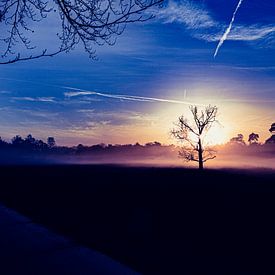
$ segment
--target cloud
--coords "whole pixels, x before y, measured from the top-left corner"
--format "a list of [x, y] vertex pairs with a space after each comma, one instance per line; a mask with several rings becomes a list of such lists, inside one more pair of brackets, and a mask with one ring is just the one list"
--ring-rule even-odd
[[233, 98], [229, 99], [224, 99], [220, 100], [220, 102], [224, 102], [239, 103], [253, 103], [257, 104], [258, 102], [258, 104], [267, 103], [275, 103], [275, 97], [273, 100], [272, 98], [268, 99], [242, 99], [236, 98]]
[[12, 92], [11, 91], [1, 90], [0, 93], [0, 94], [4, 95], [2, 94], [11, 94]]
[[[80, 91], [78, 92], [66, 92], [65, 91], [64, 96], [71, 98], [69, 97], [82, 96], [94, 94], [93, 92], [88, 92]], [[63, 87], [67, 89], [71, 89], [73, 88], [67, 87]]]
[[54, 103], [56, 102], [54, 97], [12, 97], [12, 99], [17, 100], [24, 101], [39, 102], [50, 102]]
[[192, 29], [197, 29], [214, 27], [218, 24], [212, 18], [208, 11], [206, 9], [204, 5], [196, 3], [187, 0], [183, 0], [178, 2], [173, 1], [169, 1], [166, 7], [161, 9], [157, 9], [154, 13], [157, 19], [161, 20], [164, 23], [172, 23], [174, 22], [179, 23], [183, 23], [187, 28]]
[[[176, 104], [192, 105], [193, 104], [198, 105], [202, 105], [203, 104], [193, 103], [188, 101], [184, 101], [169, 99], [158, 98], [152, 97], [137, 96], [127, 95], [120, 95], [108, 93], [102, 93], [93, 91], [89, 91], [71, 87], [62, 87], [71, 90], [75, 90], [72, 92], [65, 92], [64, 95], [65, 96], [70, 98], [73, 97], [85, 95], [93, 95], [110, 98], [124, 100], [132, 101], [145, 102], [149, 102], [153, 103], [154, 102], [158, 102]], [[76, 92], [74, 91], [78, 91], [79, 92]]]
[[[244, 26], [238, 25], [234, 27], [233, 27], [229, 35], [227, 36], [227, 40], [236, 41], [254, 41], [262, 39], [275, 32], [275, 26], [266, 26], [258, 25]], [[215, 42], [220, 40], [220, 33], [216, 33], [218, 34], [199, 34], [196, 35], [195, 34], [196, 38], [204, 40], [208, 42]]]
[[241, 26], [237, 26], [233, 29], [231, 35], [226, 39], [231, 40], [253, 41], [256, 40], [261, 39], [274, 32], [275, 32], [275, 26], [263, 26], [255, 25], [244, 28], [246, 27]]
[[151, 114], [140, 112], [131, 111], [127, 110], [118, 112], [116, 111], [100, 111], [92, 109], [80, 109], [76, 111], [79, 113], [81, 117], [83, 116], [87, 119], [81, 119], [81, 121], [89, 121], [90, 119], [98, 121], [107, 121], [110, 123], [108, 124], [117, 125], [121, 125], [130, 124], [141, 125], [145, 124], [146, 125], [149, 123], [153, 123], [157, 121], [158, 117]]
[[[31, 118], [29, 119], [37, 118], [41, 118], [45, 119], [50, 122], [53, 123], [58, 118], [60, 118], [60, 114], [59, 112], [49, 111], [51, 112], [41, 109], [18, 109], [14, 108], [14, 112], [15, 111], [18, 113], [24, 114], [25, 119], [27, 117]], [[41, 124], [41, 121], [40, 122]]]

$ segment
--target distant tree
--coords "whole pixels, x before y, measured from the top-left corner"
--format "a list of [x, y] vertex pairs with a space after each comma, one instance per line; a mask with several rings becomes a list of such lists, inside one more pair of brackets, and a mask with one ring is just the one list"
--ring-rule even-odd
[[77, 146], [77, 150], [83, 150], [81, 149], [85, 148], [83, 144], [78, 144]]
[[48, 137], [47, 140], [47, 144], [49, 148], [52, 148], [56, 146], [56, 143], [54, 137]]
[[24, 142], [26, 145], [33, 145], [35, 142], [35, 137], [34, 139], [30, 133], [25, 139]]
[[245, 145], [245, 143], [243, 134], [238, 134], [237, 136], [230, 139], [230, 143], [233, 145], [237, 144], [238, 145]]
[[76, 153], [81, 153], [85, 151], [85, 146], [82, 144], [78, 144], [76, 147]]
[[252, 133], [249, 135], [248, 141], [250, 145], [254, 144], [258, 144], [259, 136], [258, 134]]
[[271, 137], [267, 139], [265, 143], [268, 144], [273, 144], [271, 145], [275, 144], [275, 123], [273, 123], [270, 128], [269, 130], [272, 135]]
[[[0, 41], [1, 54], [0, 52], [0, 64], [6, 64], [49, 56], [54, 56], [62, 52], [68, 52], [73, 49], [79, 44], [81, 44], [90, 57], [95, 57], [94, 45], [113, 44], [115, 43], [116, 36], [122, 34], [127, 24], [135, 22], [143, 22], [153, 17], [147, 10], [151, 7], [160, 5], [163, 0], [79, 0], [2, 0], [0, 3], [0, 26], [1, 30]], [[38, 38], [35, 35], [35, 30], [41, 26], [41, 21], [44, 21], [49, 15], [54, 22], [56, 20], [59, 31], [56, 35], [59, 41], [56, 50], [50, 51], [42, 44], [37, 48], [32, 42]]]
[[205, 109], [201, 110], [196, 106], [190, 106], [190, 110], [192, 114], [193, 121], [191, 124], [185, 116], [180, 116], [177, 121], [176, 126], [171, 132], [172, 136], [183, 143], [183, 146], [179, 153], [180, 157], [184, 158], [187, 161], [194, 161], [199, 163], [199, 169], [204, 169], [204, 163], [207, 161], [215, 158], [214, 152], [211, 148], [207, 148], [204, 144], [204, 138], [211, 127], [216, 120], [217, 112], [217, 107], [209, 105]]
[[12, 138], [12, 144], [16, 146], [21, 145], [25, 142], [24, 141], [23, 139], [20, 135], [16, 135], [16, 136]]
[[7, 147], [9, 144], [0, 137], [0, 147]]
[[149, 147], [152, 146], [161, 146], [161, 143], [156, 141], [154, 142], [150, 142], [145, 144], [145, 146]]
[[274, 134], [275, 134], [275, 123], [273, 123], [270, 128], [269, 131]]
[[48, 143], [46, 143], [41, 140], [36, 140], [35, 143], [35, 149], [37, 149], [39, 151], [47, 151], [48, 147], [49, 148], [47, 144]]
[[102, 143], [94, 145], [91, 146], [91, 150], [98, 152], [102, 151], [107, 147], [106, 144]]

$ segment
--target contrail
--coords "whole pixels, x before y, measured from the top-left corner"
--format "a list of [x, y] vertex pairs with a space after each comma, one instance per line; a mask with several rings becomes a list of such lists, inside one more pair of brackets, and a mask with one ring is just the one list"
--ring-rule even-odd
[[185, 88], [184, 93], [184, 99], [186, 99], [187, 95], [187, 90]]
[[233, 24], [235, 20], [236, 15], [243, 1], [244, 0], [239, 0], [239, 2], [234, 12], [230, 23], [228, 27], [225, 32], [221, 38], [217, 47], [214, 54], [214, 58], [216, 57], [219, 51], [219, 50], [223, 44], [224, 42], [227, 38], [232, 28]]
[[[93, 95], [110, 98], [117, 99], [132, 101], [147, 102], [161, 102], [175, 104], [194, 105], [201, 106], [205, 106], [205, 104], [202, 104], [184, 100], [179, 100], [167, 99], [150, 97], [138, 96], [119, 94], [106, 93], [102, 93], [94, 91], [90, 91], [82, 89], [71, 87], [55, 85], [38, 82], [25, 80], [6, 78], [0, 78], [0, 80], [6, 80], [22, 82], [38, 84], [51, 87], [65, 89], [75, 91], [73, 92], [65, 92], [64, 95], [69, 98], [72, 97], [78, 96]], [[39, 98], [28, 98], [24, 97], [26, 98], [22, 98], [22, 100], [37, 101], [42, 101], [42, 100], [50, 102], [50, 101], [54, 101], [54, 97], [46, 98], [41, 97]], [[184, 98], [185, 100], [186, 96], [187, 91], [184, 91]]]
[[127, 95], [119, 94], [121, 95], [106, 93], [102, 93], [93, 91], [89, 91], [81, 89], [70, 87], [61, 87], [66, 89], [76, 91], [74, 92], [66, 92], [63, 94], [67, 97], [70, 97], [88, 95], [96, 95], [98, 96], [111, 98], [118, 99], [133, 101], [152, 102], [162, 102], [167, 103], [178, 104], [193, 105], [204, 106], [203, 104], [191, 103], [193, 102], [168, 99], [149, 97], [139, 96]]

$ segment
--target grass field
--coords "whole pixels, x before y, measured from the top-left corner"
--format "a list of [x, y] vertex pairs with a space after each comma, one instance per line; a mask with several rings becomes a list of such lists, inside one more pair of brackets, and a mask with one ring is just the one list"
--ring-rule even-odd
[[203, 171], [172, 168], [142, 168], [113, 166], [58, 165], [54, 166], [1, 166], [0, 201], [6, 205], [29, 217], [34, 221], [44, 225], [52, 230], [68, 237], [74, 241], [97, 250], [144, 274], [274, 274], [275, 238], [275, 173], [271, 170], [207, 170]]

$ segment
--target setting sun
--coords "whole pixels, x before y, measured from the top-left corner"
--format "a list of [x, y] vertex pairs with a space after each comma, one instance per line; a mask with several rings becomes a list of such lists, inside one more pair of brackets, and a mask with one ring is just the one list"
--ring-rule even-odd
[[226, 129], [222, 126], [218, 124], [219, 125], [213, 125], [211, 129], [207, 132], [205, 139], [206, 144], [213, 145], [217, 145], [224, 144], [229, 141], [229, 137], [227, 131], [226, 133]]

